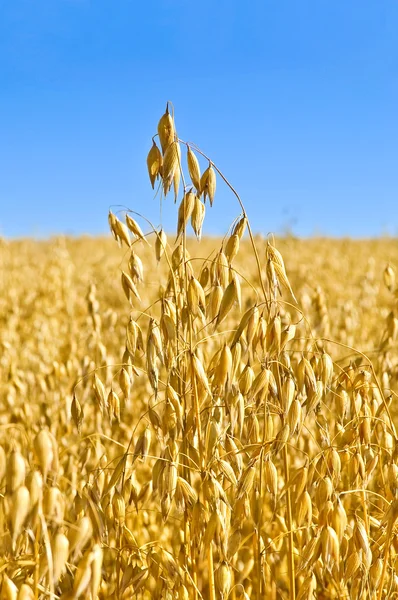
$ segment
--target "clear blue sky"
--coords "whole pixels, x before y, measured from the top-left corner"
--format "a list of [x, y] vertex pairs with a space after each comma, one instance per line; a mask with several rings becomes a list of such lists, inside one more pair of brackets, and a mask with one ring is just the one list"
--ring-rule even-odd
[[[181, 137], [196, 142], [221, 168], [240, 192], [256, 231], [281, 233], [286, 227], [301, 235], [320, 234], [366, 236], [398, 232], [398, 0], [198, 0], [0, 0], [0, 234], [11, 236], [107, 232], [108, 206], [121, 204], [144, 213], [158, 225], [160, 213], [146, 174], [146, 156], [159, 119], [169, 98], [175, 104], [177, 129]], [[207, 215], [205, 229], [210, 233], [223, 233], [239, 211], [234, 199], [220, 183], [212, 212]], [[170, 196], [164, 218], [165, 229], [175, 228], [176, 214]]]

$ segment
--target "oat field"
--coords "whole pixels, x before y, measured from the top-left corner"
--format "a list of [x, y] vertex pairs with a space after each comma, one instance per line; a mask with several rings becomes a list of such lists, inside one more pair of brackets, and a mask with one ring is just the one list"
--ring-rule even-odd
[[166, 234], [132, 211], [109, 213], [110, 235], [104, 238], [54, 238], [47, 241], [0, 241], [0, 599], [227, 600], [393, 599], [398, 597], [398, 448], [396, 436], [398, 379], [398, 290], [395, 279], [398, 245], [392, 238], [366, 241], [261, 237], [252, 234], [243, 204], [231, 185], [231, 202], [236, 202], [236, 220], [221, 239], [205, 237], [219, 185], [229, 186], [223, 173], [200, 150], [178, 138], [172, 113], [165, 110], [148, 157], [149, 180], [164, 210], [176, 211], [176, 230]]

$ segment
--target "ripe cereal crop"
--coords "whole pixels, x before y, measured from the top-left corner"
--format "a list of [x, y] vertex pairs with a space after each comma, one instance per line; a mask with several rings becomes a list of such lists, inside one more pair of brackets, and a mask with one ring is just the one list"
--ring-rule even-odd
[[[254, 235], [242, 200], [228, 178], [202, 150], [180, 138], [170, 102], [148, 147], [148, 190], [165, 211], [175, 211], [175, 232], [154, 226], [134, 207], [109, 212], [110, 238], [54, 238], [44, 242], [0, 240], [0, 600], [130, 600], [294, 600], [329, 599], [378, 600], [398, 597], [398, 439], [396, 435], [398, 378], [398, 248], [396, 241], [382, 238], [369, 241], [281, 238]], [[205, 236], [221, 186], [236, 206], [236, 217], [221, 240]]]

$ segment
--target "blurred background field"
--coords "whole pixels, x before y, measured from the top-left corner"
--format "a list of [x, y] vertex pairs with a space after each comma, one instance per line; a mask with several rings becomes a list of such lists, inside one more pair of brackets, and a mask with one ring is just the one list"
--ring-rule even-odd
[[[113, 360], [119, 359], [126, 325], [130, 314], [120, 283], [120, 271], [127, 258], [126, 249], [120, 250], [110, 237], [87, 237], [77, 238], [60, 237], [44, 241], [25, 240], [1, 242], [0, 250], [2, 294], [0, 298], [1, 340], [8, 343], [17, 363], [33, 361], [50, 367], [52, 361], [66, 359], [61, 350], [70, 343], [78, 346], [83, 357], [90, 332], [86, 298], [90, 285], [94, 284], [97, 290], [96, 295], [106, 325], [108, 317], [114, 324], [110, 327], [104, 326], [102, 332], [104, 342]], [[395, 239], [384, 238], [365, 240], [315, 238], [303, 239], [290, 237], [277, 239], [277, 246], [284, 257], [287, 272], [296, 295], [318, 337], [326, 337], [376, 354], [382, 338], [387, 316], [391, 309], [391, 296], [383, 282], [383, 273], [386, 265], [398, 265], [398, 246]], [[139, 249], [141, 258], [148, 265], [145, 269], [145, 292], [142, 303], [137, 308], [144, 310], [156, 298], [160, 285], [166, 285], [167, 277], [164, 259], [157, 265], [153, 248], [144, 247]], [[254, 283], [258, 280], [255, 264], [250, 252], [249, 242], [245, 240], [236, 259], [236, 267], [243, 277]], [[219, 248], [222, 239], [206, 238], [200, 245], [193, 239], [187, 243], [192, 257], [211, 258]], [[264, 259], [265, 241], [257, 236], [260, 258]], [[345, 354], [346, 350], [331, 345], [329, 350], [340, 355]], [[39, 343], [47, 337], [51, 344]]]

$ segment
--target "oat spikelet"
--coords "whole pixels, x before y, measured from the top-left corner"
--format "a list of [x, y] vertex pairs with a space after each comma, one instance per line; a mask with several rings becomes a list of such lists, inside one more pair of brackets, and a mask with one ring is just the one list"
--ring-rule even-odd
[[253, 486], [256, 474], [256, 467], [254, 463], [247, 467], [243, 473], [238, 485], [237, 494], [237, 499], [242, 498], [245, 494], [249, 494]]
[[172, 184], [176, 184], [177, 183], [174, 178], [177, 172], [178, 183], [179, 181], [180, 171], [180, 165], [181, 161], [180, 156], [180, 147], [178, 141], [174, 141], [168, 146], [164, 155], [163, 164], [163, 187], [164, 195], [166, 196], [170, 189]]
[[289, 439], [290, 435], [290, 428], [288, 424], [286, 423], [281, 429], [278, 433], [273, 443], [273, 450], [275, 454], [278, 454], [283, 448]]
[[167, 236], [163, 229], [161, 229], [156, 235], [155, 249], [156, 259], [158, 263], [164, 253], [167, 246]]
[[204, 291], [200, 283], [196, 278], [192, 277], [189, 282], [187, 296], [188, 304], [191, 311], [194, 316], [198, 316], [198, 309], [205, 311], [205, 296]]
[[76, 396], [74, 393], [71, 405], [71, 415], [79, 434], [81, 431], [81, 426], [83, 421], [84, 415], [84, 413], [79, 401]]
[[196, 156], [188, 145], [187, 152], [187, 159], [188, 169], [191, 180], [197, 191], [200, 196], [201, 191], [200, 184], [201, 177], [200, 168], [198, 160]]
[[35, 595], [31, 587], [25, 583], [20, 587], [17, 599], [18, 600], [35, 600]]
[[232, 235], [237, 235], [239, 239], [243, 239], [242, 238], [245, 232], [247, 225], [247, 220], [246, 216], [244, 216], [239, 220], [234, 228]]
[[211, 320], [215, 319], [218, 315], [220, 310], [220, 306], [224, 295], [223, 288], [219, 285], [215, 285], [211, 291], [208, 297], [207, 310], [209, 316]]
[[88, 550], [78, 564], [73, 585], [73, 600], [78, 600], [84, 593], [87, 590], [91, 580], [92, 574], [91, 564], [92, 562], [92, 554]]
[[225, 254], [230, 264], [233, 260], [238, 253], [239, 251], [239, 237], [235, 234], [228, 239], [225, 249]]
[[26, 466], [25, 461], [22, 455], [19, 451], [15, 450], [11, 454], [8, 461], [6, 472], [6, 488], [8, 493], [14, 492], [19, 486], [23, 484], [25, 480], [26, 470]]
[[48, 431], [43, 429], [43, 430], [39, 432], [34, 441], [34, 446], [35, 450], [43, 475], [44, 482], [46, 481], [48, 472], [49, 472], [54, 457], [53, 452], [53, 447], [51, 439]]
[[111, 232], [116, 241], [118, 241], [118, 236], [116, 224], [117, 219], [115, 215], [112, 211], [109, 211], [108, 216], [108, 221]]
[[148, 154], [147, 159], [147, 164], [148, 172], [151, 184], [153, 189], [157, 178], [162, 174], [162, 168], [163, 160], [162, 155], [155, 141], [153, 141], [153, 144]]
[[66, 563], [68, 558], [69, 552], [69, 541], [63, 532], [58, 532], [55, 537], [52, 541], [53, 571], [53, 580], [54, 584], [56, 584], [64, 572], [66, 567]]
[[15, 550], [15, 544], [20, 533], [30, 509], [30, 494], [28, 488], [24, 486], [20, 486], [13, 494], [10, 500], [11, 503], [10, 518], [12, 534], [12, 545]]
[[[252, 316], [257, 310], [257, 316], [258, 314], [258, 310], [257, 306], [253, 306], [248, 309], [244, 314], [241, 319], [238, 327], [235, 333], [232, 343], [232, 347], [236, 345], [239, 340], [242, 334], [249, 322], [252, 317]], [[257, 323], [258, 321], [258, 315], [257, 317]]]
[[217, 328], [227, 316], [231, 309], [234, 303], [238, 298], [237, 285], [236, 280], [234, 277], [231, 282], [227, 287], [224, 293], [222, 298], [218, 315], [216, 323]]
[[18, 589], [16, 585], [14, 583], [7, 575], [8, 574], [4, 574], [3, 577], [2, 585], [1, 590], [1, 598], [5, 600], [17, 600], [18, 593]]
[[91, 596], [93, 599], [97, 598], [100, 587], [102, 574], [103, 550], [99, 544], [95, 544], [92, 549], [91, 554], [92, 563], [91, 564], [91, 577], [90, 586]]
[[141, 229], [137, 222], [133, 219], [130, 215], [126, 214], [126, 223], [129, 229], [133, 234], [134, 236], [144, 242], [148, 245], [150, 245]]
[[133, 454], [135, 458], [139, 458], [142, 460], [144, 460], [148, 454], [151, 442], [151, 433], [149, 428], [147, 427], [139, 437], [136, 443]]
[[384, 283], [389, 291], [392, 292], [395, 290], [396, 286], [396, 278], [394, 268], [389, 264], [388, 263], [384, 270], [383, 275]]
[[201, 236], [203, 223], [205, 215], [205, 205], [203, 204], [198, 196], [195, 196], [195, 202], [192, 213], [191, 218], [191, 224], [197, 238], [200, 242]]
[[131, 276], [134, 282], [143, 281], [144, 278], [143, 273], [143, 265], [141, 259], [132, 249], [129, 261], [129, 268]]
[[173, 118], [169, 112], [168, 104], [167, 104], [165, 113], [164, 113], [159, 121], [158, 126], [158, 132], [163, 154], [174, 140], [175, 138], [175, 130]]
[[297, 302], [286, 273], [284, 262], [281, 253], [273, 246], [268, 242], [267, 243], [266, 254], [271, 267], [277, 279], [290, 293], [295, 301]]
[[204, 196], [205, 201], [207, 197], [209, 197], [210, 205], [211, 207], [213, 204], [216, 188], [216, 174], [210, 162], [209, 167], [208, 167], [204, 172], [201, 178], [200, 185], [201, 192]]
[[228, 596], [231, 588], [232, 577], [231, 576], [231, 572], [227, 562], [223, 561], [220, 565], [215, 573], [215, 578], [216, 584], [220, 594], [221, 600], [225, 600]]
[[136, 286], [129, 274], [125, 273], [127, 272], [122, 271], [121, 276], [121, 280], [123, 289], [125, 293], [126, 297], [130, 302], [131, 298], [131, 295], [135, 296], [138, 300], [142, 300], [141, 299]]
[[195, 195], [192, 191], [188, 191], [184, 196], [179, 207], [178, 216], [177, 234], [176, 243], [182, 234], [192, 214], [195, 204]]
[[101, 380], [95, 372], [94, 376], [93, 385], [93, 389], [95, 393], [97, 400], [101, 410], [101, 412], [105, 410], [107, 407], [107, 396], [104, 385]]
[[175, 204], [176, 203], [178, 196], [179, 188], [181, 177], [181, 166], [179, 162], [178, 167], [175, 171], [173, 177], [174, 200]]
[[88, 541], [92, 535], [93, 531], [93, 527], [90, 518], [87, 516], [82, 516], [73, 527], [69, 529], [68, 535], [70, 556], [75, 557], [83, 550]]
[[129, 248], [131, 244], [130, 236], [128, 229], [125, 224], [120, 221], [111, 211], [109, 211], [108, 220], [112, 234], [121, 247], [123, 241]]
[[192, 362], [193, 366], [194, 374], [199, 382], [208, 393], [211, 397], [211, 391], [206, 373], [202, 363], [196, 355], [192, 353]]

